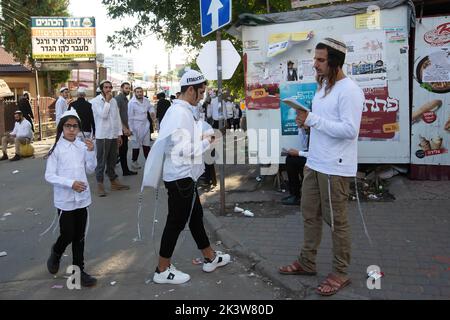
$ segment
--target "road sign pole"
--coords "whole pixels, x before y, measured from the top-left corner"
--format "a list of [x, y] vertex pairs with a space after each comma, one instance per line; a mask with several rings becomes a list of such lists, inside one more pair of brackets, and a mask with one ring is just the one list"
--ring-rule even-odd
[[224, 165], [225, 157], [225, 150], [226, 140], [225, 142], [226, 134], [226, 123], [225, 114], [226, 114], [222, 99], [222, 57], [221, 34], [220, 30], [216, 32], [217, 52], [217, 69], [218, 91], [218, 98], [219, 106], [222, 112], [223, 120], [223, 124], [220, 126], [222, 130], [222, 162], [220, 170], [220, 214], [225, 216], [225, 163]]
[[40, 99], [39, 82], [38, 71], [36, 67], [35, 69], [35, 74], [36, 92], [36, 99], [37, 107], [38, 119], [39, 137], [39, 141], [42, 141], [42, 129], [41, 125], [40, 106]]

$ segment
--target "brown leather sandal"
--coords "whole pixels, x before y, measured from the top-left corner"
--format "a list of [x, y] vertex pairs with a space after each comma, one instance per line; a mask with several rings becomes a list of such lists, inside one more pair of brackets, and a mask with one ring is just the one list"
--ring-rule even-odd
[[317, 274], [317, 272], [310, 272], [306, 271], [303, 269], [298, 261], [294, 261], [292, 264], [280, 267], [278, 271], [279, 271], [280, 274], [289, 275], [308, 275], [312, 276]]
[[[330, 296], [335, 294], [340, 290], [344, 288], [350, 284], [351, 280], [349, 279], [343, 280], [339, 278], [335, 275], [333, 274], [329, 274], [325, 280], [318, 286], [316, 290], [317, 294], [324, 296]], [[330, 291], [324, 291], [325, 286], [331, 289]]]

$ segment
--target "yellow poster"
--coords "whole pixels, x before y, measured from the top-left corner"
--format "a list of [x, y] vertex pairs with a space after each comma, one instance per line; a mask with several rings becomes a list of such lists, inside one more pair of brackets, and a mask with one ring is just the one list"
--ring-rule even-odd
[[355, 16], [355, 28], [358, 29], [379, 29], [381, 24], [380, 15], [380, 11], [378, 10], [371, 13], [360, 14]]
[[267, 56], [272, 57], [282, 53], [288, 50], [291, 46], [302, 42], [307, 41], [313, 37], [313, 31], [305, 31], [303, 32], [282, 33], [276, 34], [271, 34], [269, 37], [269, 46]]

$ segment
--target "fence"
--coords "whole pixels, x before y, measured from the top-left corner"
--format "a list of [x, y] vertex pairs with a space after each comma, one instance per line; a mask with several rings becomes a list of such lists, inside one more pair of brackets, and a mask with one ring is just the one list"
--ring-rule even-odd
[[49, 97], [41, 97], [39, 100], [39, 114], [38, 111], [38, 103], [37, 99], [31, 99], [31, 103], [34, 116], [35, 139], [39, 137], [39, 117], [40, 115], [41, 131], [41, 138], [47, 138], [56, 135], [55, 110], [56, 99]]
[[[55, 112], [55, 107], [56, 99], [49, 97], [43, 97], [39, 99], [39, 113], [38, 108], [37, 100], [32, 98], [30, 102], [31, 104], [34, 117], [34, 129], [35, 131], [34, 136], [35, 140], [39, 138], [39, 119], [40, 117], [41, 129], [41, 138], [47, 138], [56, 135]], [[18, 108], [16, 100], [0, 100], [0, 136], [3, 136], [7, 132], [13, 131], [14, 126], [14, 113]]]

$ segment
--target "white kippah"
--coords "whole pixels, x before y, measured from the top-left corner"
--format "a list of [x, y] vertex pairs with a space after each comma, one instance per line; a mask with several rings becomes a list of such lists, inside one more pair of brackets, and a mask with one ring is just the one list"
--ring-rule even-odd
[[197, 71], [191, 69], [184, 73], [180, 81], [180, 85], [181, 87], [189, 85], [193, 85], [205, 82], [206, 80], [204, 76], [204, 75]]
[[68, 87], [63, 87], [60, 89], [60, 93], [61, 93], [66, 90], [69, 90]]
[[75, 109], [72, 108], [72, 109], [66, 111], [62, 114], [61, 119], [68, 116], [73, 116], [79, 119], [80, 121], [80, 119]]
[[344, 43], [334, 39], [330, 38], [325, 38], [319, 42], [325, 45], [343, 53], [346, 54], [346, 46]]

